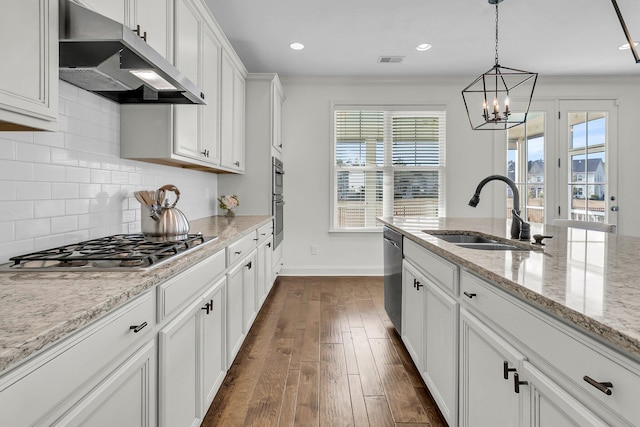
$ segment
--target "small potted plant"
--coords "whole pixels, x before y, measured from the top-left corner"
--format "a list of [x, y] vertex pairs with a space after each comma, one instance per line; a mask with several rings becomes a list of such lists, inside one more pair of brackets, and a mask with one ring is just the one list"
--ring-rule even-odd
[[239, 205], [239, 200], [238, 196], [234, 195], [224, 195], [218, 198], [219, 203], [219, 207], [226, 210], [225, 216], [230, 217], [236, 216], [233, 209]]

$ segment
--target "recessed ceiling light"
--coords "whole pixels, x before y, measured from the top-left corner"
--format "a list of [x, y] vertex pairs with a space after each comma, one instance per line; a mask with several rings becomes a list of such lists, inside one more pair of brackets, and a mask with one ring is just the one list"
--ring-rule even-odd
[[294, 42], [290, 44], [289, 47], [294, 50], [300, 50], [304, 49], [304, 44], [298, 42]]
[[[617, 48], [620, 50], [629, 50], [630, 48], [630, 47], [629, 43], [626, 43], [621, 45]], [[638, 46], [638, 42], [633, 42], [634, 46], [636, 47]]]
[[421, 51], [426, 51], [430, 49], [431, 49], [432, 45], [427, 43], [421, 43], [423, 44], [419, 44], [416, 48], [416, 50]]

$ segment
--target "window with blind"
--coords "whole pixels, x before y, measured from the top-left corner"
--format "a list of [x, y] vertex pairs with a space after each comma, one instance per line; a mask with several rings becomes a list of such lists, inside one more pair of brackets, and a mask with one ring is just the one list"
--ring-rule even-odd
[[375, 221], [377, 216], [413, 216], [444, 217], [445, 111], [412, 111], [381, 109], [368, 109], [334, 108], [334, 132], [335, 136], [334, 153], [333, 218], [332, 229], [338, 231], [376, 229], [382, 226]]

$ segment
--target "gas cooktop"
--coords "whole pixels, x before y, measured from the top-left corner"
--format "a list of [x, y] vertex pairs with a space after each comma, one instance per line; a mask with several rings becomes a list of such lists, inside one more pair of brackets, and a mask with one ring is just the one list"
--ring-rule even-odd
[[111, 271], [148, 270], [187, 252], [192, 249], [217, 237], [206, 237], [200, 234], [190, 234], [180, 238], [157, 238], [146, 236], [142, 234], [118, 234], [31, 253], [10, 258], [11, 264], [4, 264], [2, 271]]

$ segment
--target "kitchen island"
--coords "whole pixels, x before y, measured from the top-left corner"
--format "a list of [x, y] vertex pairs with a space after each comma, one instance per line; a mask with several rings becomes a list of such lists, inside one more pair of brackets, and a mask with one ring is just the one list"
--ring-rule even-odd
[[258, 227], [271, 222], [271, 216], [241, 216], [231, 217], [218, 216], [190, 221], [190, 233], [201, 233], [205, 236], [217, 236], [215, 240], [210, 240], [179, 257], [155, 268], [146, 271], [102, 272], [17, 272], [8, 270], [0, 271], [0, 375], [8, 368], [17, 364], [127, 302], [221, 250], [230, 244], [255, 231]]
[[530, 250], [482, 250], [467, 248], [446, 241], [434, 235], [464, 231], [493, 236], [509, 242], [510, 221], [502, 219], [482, 219], [383, 217], [377, 220], [404, 235], [403, 308], [402, 337], [420, 372], [450, 425], [541, 425], [622, 425], [639, 425], [640, 413], [635, 402], [640, 381], [640, 306], [639, 259], [640, 239], [595, 231], [547, 225], [532, 224], [531, 234], [551, 235], [543, 247], [520, 241]]

